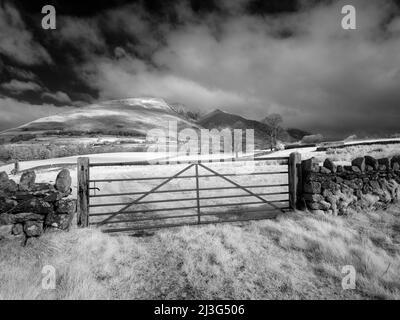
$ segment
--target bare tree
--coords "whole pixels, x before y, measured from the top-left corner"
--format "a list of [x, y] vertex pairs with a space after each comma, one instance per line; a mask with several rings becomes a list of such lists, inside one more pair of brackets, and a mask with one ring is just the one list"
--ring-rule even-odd
[[271, 114], [264, 118], [262, 122], [268, 126], [268, 136], [270, 141], [270, 145], [271, 151], [275, 148], [277, 141], [277, 136], [279, 131], [281, 127], [280, 126], [283, 120], [282, 121], [282, 116], [279, 114]]

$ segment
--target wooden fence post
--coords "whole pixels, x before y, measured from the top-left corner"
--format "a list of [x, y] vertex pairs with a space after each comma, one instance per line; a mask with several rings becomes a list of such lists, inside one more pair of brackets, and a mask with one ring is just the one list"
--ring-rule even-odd
[[89, 227], [89, 157], [79, 157], [77, 164], [78, 189], [77, 191], [78, 207], [77, 223], [79, 227]]
[[15, 174], [18, 174], [20, 170], [20, 167], [19, 162], [17, 159], [14, 164], [14, 168]]
[[301, 183], [301, 178], [300, 174], [301, 170], [300, 168], [301, 164], [301, 154], [297, 152], [295, 152], [290, 154], [289, 159], [288, 167], [289, 195], [289, 207], [294, 211], [297, 207], [299, 193], [298, 195], [299, 190], [300, 192], [299, 180]]

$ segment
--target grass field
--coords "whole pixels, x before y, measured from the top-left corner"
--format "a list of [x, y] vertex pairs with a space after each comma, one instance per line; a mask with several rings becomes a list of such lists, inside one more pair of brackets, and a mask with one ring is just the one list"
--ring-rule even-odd
[[[30, 239], [26, 247], [22, 247], [18, 241], [0, 241], [0, 299], [238, 299], [400, 299], [400, 205], [394, 205], [386, 211], [354, 213], [346, 217], [336, 217], [300, 212], [279, 215], [276, 220], [264, 220], [249, 222], [174, 228], [156, 231], [148, 237], [135, 237], [127, 235], [107, 235], [96, 229], [73, 229], [69, 232], [49, 233], [38, 239]], [[93, 169], [95, 178], [142, 177], [158, 175], [169, 176], [179, 171], [178, 167], [148, 167], [101, 168]], [[115, 183], [105, 183], [100, 186], [102, 193], [136, 190], [149, 190], [156, 182], [130, 182], [130, 187]], [[55, 291], [41, 289], [42, 267], [50, 264], [56, 268], [57, 283]], [[341, 284], [344, 275], [341, 271], [344, 265], [353, 265], [356, 272], [356, 290], [343, 290]], [[285, 175], [266, 179], [261, 176], [254, 176], [251, 181], [239, 176], [231, 178], [241, 184], [285, 183]], [[59, 167], [37, 170], [37, 182], [50, 182], [55, 180]], [[216, 171], [228, 173], [230, 169], [240, 173], [250, 168], [211, 164]], [[214, 178], [202, 178], [201, 186], [226, 185], [224, 181]], [[188, 187], [189, 179], [180, 179], [168, 187]], [[260, 166], [249, 169], [258, 171], [278, 170], [275, 163], [267, 167]], [[76, 195], [76, 170], [72, 167], [73, 189]], [[132, 201], [132, 197], [112, 199], [112, 201]], [[355, 151], [351, 149], [347, 154], [364, 153], [365, 149]]]
[[[279, 216], [277, 220], [268, 220], [240, 223], [174, 228], [157, 231], [151, 236], [138, 238], [126, 235], [110, 236], [93, 229], [74, 229], [67, 233], [49, 233], [38, 239], [31, 239], [24, 248], [17, 241], [1, 242], [0, 259], [0, 299], [240, 299], [400, 299], [400, 206], [394, 206], [387, 211], [356, 213], [347, 218], [313, 215], [301, 212]], [[344, 265], [354, 265], [356, 272], [356, 290], [342, 290], [341, 283], [343, 275], [341, 271]], [[43, 265], [55, 266], [57, 283], [55, 290], [45, 290], [41, 288]]]

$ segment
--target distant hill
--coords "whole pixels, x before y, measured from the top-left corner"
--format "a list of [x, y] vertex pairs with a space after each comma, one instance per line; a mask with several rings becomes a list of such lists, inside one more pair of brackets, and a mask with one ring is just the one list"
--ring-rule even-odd
[[38, 119], [14, 129], [8, 130], [4, 133], [0, 135], [3, 139], [10, 140], [15, 140], [22, 139], [29, 140], [29, 137], [48, 135], [71, 136], [90, 134], [141, 137], [145, 137], [148, 130], [155, 128], [160, 128], [167, 129], [168, 121], [177, 121], [178, 125], [178, 129], [190, 127], [195, 128], [200, 128], [197, 124], [184, 118], [173, 110], [170, 107], [163, 99], [153, 98], [133, 98], [129, 99], [115, 100], [91, 105], [83, 108], [78, 108], [72, 111]]
[[[265, 124], [255, 120], [250, 120], [240, 116], [223, 111], [219, 109], [217, 109], [203, 116], [198, 120], [198, 124], [209, 129], [215, 128], [221, 130], [225, 128], [236, 129], [254, 129], [255, 138], [255, 142], [258, 147], [263, 148], [269, 147], [268, 138], [267, 140], [269, 127]], [[285, 142], [291, 142], [301, 140], [302, 137], [308, 133], [299, 129], [287, 129], [289, 130], [282, 129], [278, 134], [278, 139]]]

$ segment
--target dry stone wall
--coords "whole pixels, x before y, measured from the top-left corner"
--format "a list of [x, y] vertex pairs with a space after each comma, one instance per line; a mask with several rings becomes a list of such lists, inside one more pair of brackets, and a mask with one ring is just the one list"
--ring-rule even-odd
[[346, 166], [336, 165], [331, 159], [327, 158], [321, 166], [314, 157], [301, 162], [301, 170], [300, 195], [299, 197], [300, 207], [308, 209], [315, 213], [322, 213], [336, 215], [345, 215], [352, 209], [356, 210], [375, 209], [385, 208], [391, 203], [398, 201], [400, 197], [400, 156], [389, 158], [376, 159], [369, 156], [355, 158], [350, 164]]
[[27, 171], [23, 173], [18, 184], [13, 180], [4, 172], [0, 172], [0, 240], [7, 239], [37, 237], [43, 234], [44, 231], [51, 229], [69, 230], [70, 225], [76, 211], [76, 200], [67, 198], [71, 193], [71, 178], [68, 169], [63, 169], [58, 174], [54, 185], [47, 183], [35, 183], [36, 176], [34, 171]]

